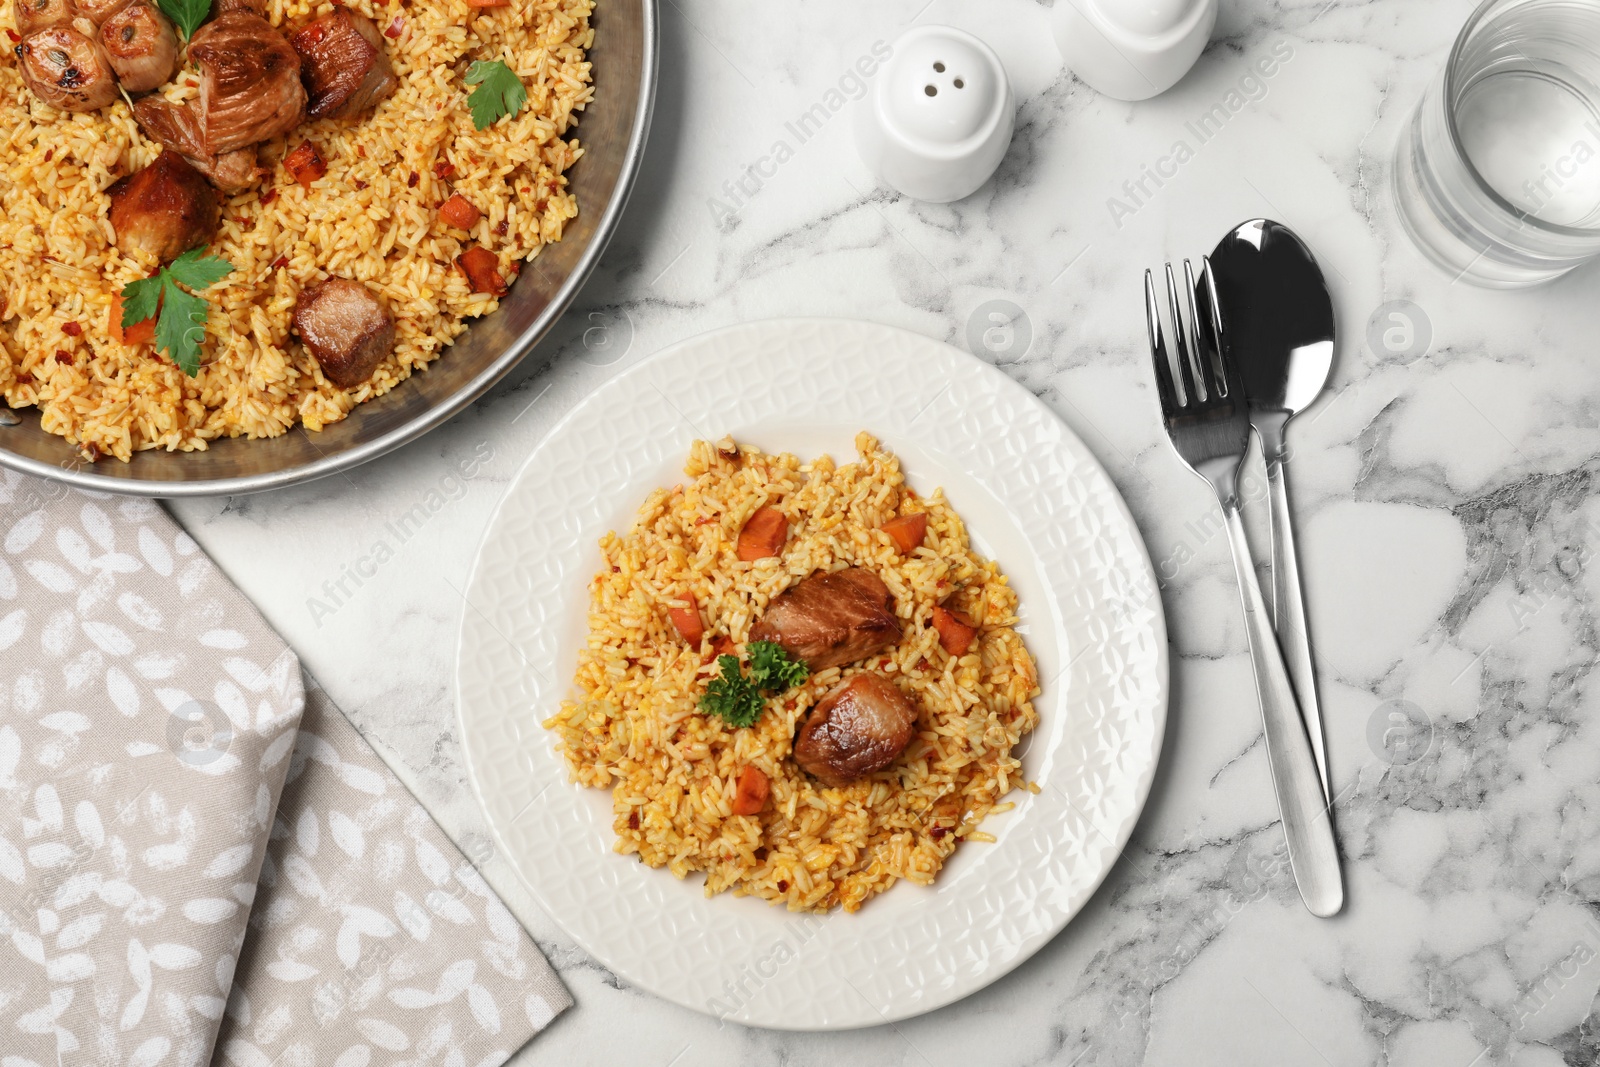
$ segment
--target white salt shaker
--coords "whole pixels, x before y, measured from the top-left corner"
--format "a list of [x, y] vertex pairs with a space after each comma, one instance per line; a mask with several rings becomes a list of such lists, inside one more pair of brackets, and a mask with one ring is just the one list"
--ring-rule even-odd
[[1052, 13], [1053, 30], [1059, 48], [1069, 68], [1096, 91], [1116, 99], [1132, 101], [1150, 98], [1172, 87], [1190, 69], [1208, 41], [1217, 19], [1218, 0], [1056, 0]]
[[999, 165], [1014, 133], [1015, 105], [1007, 76], [995, 52], [974, 36], [949, 26], [928, 26], [911, 29], [894, 43], [892, 55], [855, 111], [856, 144], [864, 162], [886, 184], [914, 199], [942, 203], [965, 198], [984, 184]]

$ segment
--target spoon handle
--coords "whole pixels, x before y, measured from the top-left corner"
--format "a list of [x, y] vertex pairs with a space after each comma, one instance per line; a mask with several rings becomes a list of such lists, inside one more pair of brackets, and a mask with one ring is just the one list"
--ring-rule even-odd
[[1311, 653], [1292, 519], [1289, 507], [1286, 479], [1286, 455], [1280, 423], [1261, 435], [1268, 482], [1272, 584], [1271, 615], [1283, 656], [1291, 677], [1312, 749], [1325, 800], [1331, 801], [1332, 795], [1314, 666]]
[[1269, 766], [1297, 886], [1309, 912], [1324, 918], [1341, 911], [1344, 897], [1341, 872], [1329, 807], [1319, 780], [1303, 719], [1297, 713], [1295, 692], [1270, 624], [1236, 500], [1223, 502], [1224, 517], [1238, 577], [1246, 631], [1261, 712]]

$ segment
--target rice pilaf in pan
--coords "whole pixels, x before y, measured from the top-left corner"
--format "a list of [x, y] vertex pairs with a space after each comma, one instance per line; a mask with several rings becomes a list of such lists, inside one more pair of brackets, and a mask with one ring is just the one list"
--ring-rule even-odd
[[[523, 264], [561, 234], [579, 209], [563, 175], [583, 153], [571, 128], [593, 93], [589, 61], [591, 0], [352, 0], [347, 4], [301, 0], [217, 0], [170, 79], [147, 95], [121, 93], [97, 109], [70, 111], [46, 103], [36, 74], [25, 71], [23, 51], [40, 33], [71, 33], [60, 26], [29, 32], [24, 2], [46, 11], [45, 0], [0, 0], [9, 61], [0, 61], [0, 396], [12, 407], [37, 406], [45, 430], [63, 436], [87, 457], [128, 458], [139, 449], [195, 450], [220, 437], [274, 438], [298, 424], [316, 431], [391, 389], [441, 355], [472, 318], [490, 313]], [[190, 290], [209, 310], [191, 376], [161, 347], [161, 334], [123, 335], [117, 321], [125, 287], [155, 273], [170, 257], [124, 246], [113, 224], [113, 186], [166, 158], [188, 172], [167, 146], [196, 141], [182, 156], [217, 182], [216, 219], [204, 251], [232, 268], [223, 280]], [[207, 113], [205, 60], [194, 60], [204, 34], [219, 48], [225, 21], [246, 24], [257, 15], [299, 51], [309, 104], [297, 125], [250, 146], [244, 177], [212, 174], [242, 156], [221, 143], [215, 90]], [[319, 25], [352, 17], [392, 74], [387, 95], [356, 113], [317, 115], [340, 71], [319, 78], [317, 55], [305, 36]], [[388, 312], [388, 322], [351, 336], [366, 364], [341, 371], [290, 325], [305, 292], [334, 277]], [[470, 103], [472, 70], [494, 66], [496, 94], [519, 81], [526, 101], [479, 129]], [[146, 116], [182, 119], [158, 141]], [[104, 0], [51, 0], [81, 14]], [[124, 11], [149, 11], [153, 0], [113, 0]]]

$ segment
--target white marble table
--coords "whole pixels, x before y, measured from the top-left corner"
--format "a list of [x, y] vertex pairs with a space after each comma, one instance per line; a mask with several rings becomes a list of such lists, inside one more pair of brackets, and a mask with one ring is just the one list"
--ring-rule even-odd
[[[1061, 70], [1044, 8], [1026, 0], [772, 4], [665, 0], [660, 100], [645, 170], [621, 231], [570, 318], [512, 379], [443, 429], [378, 463], [289, 492], [175, 504], [178, 517], [266, 613], [360, 728], [485, 871], [560, 969], [579, 1003], [515, 1063], [1273, 1064], [1591, 1065], [1600, 1057], [1600, 783], [1600, 710], [1589, 684], [1600, 601], [1600, 375], [1594, 269], [1522, 295], [1473, 291], [1426, 266], [1395, 227], [1386, 166], [1397, 132], [1471, 6], [1461, 0], [1225, 2], [1216, 37], [1190, 76], [1162, 98], [1133, 106], [1100, 98]], [[831, 1036], [778, 1033], [725, 1025], [631, 989], [579, 951], [529, 899], [489, 842], [462, 765], [450, 681], [465, 578], [489, 514], [507, 482], [548, 426], [598, 383], [663, 345], [718, 326], [765, 316], [815, 314], [876, 319], [972, 348], [974, 313], [994, 299], [1022, 308], [1030, 338], [984, 354], [1041, 396], [1091, 445], [1124, 493], [1161, 568], [1174, 656], [1170, 727], [1156, 786], [1127, 853], [1083, 914], [1028, 964], [968, 1001], [893, 1027]], [[1226, 544], [1201, 526], [1214, 503], [1159, 438], [1139, 309], [1142, 268], [1206, 251], [1231, 224], [1261, 214], [1289, 223], [1323, 259], [1342, 333], [1330, 396], [1293, 431], [1293, 480], [1347, 870], [1349, 908], [1335, 921], [1312, 920], [1271, 855], [1280, 842]], [[876, 188], [853, 154], [847, 113], [829, 110], [857, 58], [915, 22], [952, 21], [990, 41], [1010, 70], [1020, 106], [1017, 138], [997, 177], [965, 203], [926, 207]], [[1395, 299], [1415, 302], [1432, 343], [1368, 344], [1368, 317]]]

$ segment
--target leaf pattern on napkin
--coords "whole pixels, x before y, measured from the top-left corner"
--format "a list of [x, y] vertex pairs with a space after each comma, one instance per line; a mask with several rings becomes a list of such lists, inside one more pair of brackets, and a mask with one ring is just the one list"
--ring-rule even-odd
[[180, 528], [153, 502], [86, 494], [6, 472], [0, 475], [0, 1029], [5, 1067], [114, 1063], [132, 1067], [433, 1062], [497, 1065], [571, 1001], [546, 962], [479, 875], [319, 689], [304, 680], [295, 656]]

